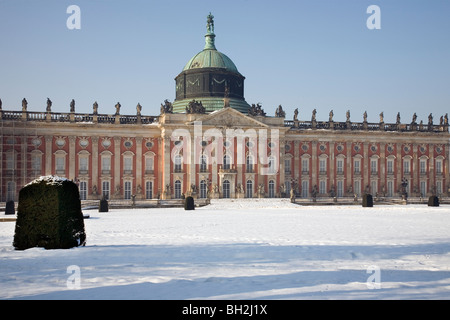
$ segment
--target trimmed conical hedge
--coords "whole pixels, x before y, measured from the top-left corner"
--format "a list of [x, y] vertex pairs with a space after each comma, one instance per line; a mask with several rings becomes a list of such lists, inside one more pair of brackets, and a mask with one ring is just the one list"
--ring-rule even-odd
[[439, 198], [436, 196], [430, 196], [428, 202], [428, 206], [437, 207], [440, 205]]
[[86, 237], [78, 187], [73, 181], [62, 178], [51, 176], [46, 176], [35, 180], [21, 189], [19, 193], [19, 199], [13, 246], [19, 250], [23, 250], [33, 247], [43, 247], [47, 249], [64, 249], [84, 245], [86, 240]]
[[191, 196], [189, 196], [185, 198], [185, 202], [184, 206], [185, 210], [195, 210], [195, 206], [193, 197]]
[[371, 194], [364, 194], [362, 200], [362, 206], [365, 207], [373, 207], [373, 198]]

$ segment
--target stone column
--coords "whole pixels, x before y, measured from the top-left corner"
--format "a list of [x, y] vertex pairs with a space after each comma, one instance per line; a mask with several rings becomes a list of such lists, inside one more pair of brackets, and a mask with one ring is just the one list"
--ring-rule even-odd
[[73, 180], [76, 176], [76, 157], [75, 150], [76, 136], [70, 136], [68, 137], [69, 143], [69, 176], [68, 178]]
[[301, 162], [300, 155], [300, 149], [299, 151], [300, 145], [300, 141], [296, 140], [294, 142], [294, 163], [290, 165], [293, 166], [291, 174], [292, 179], [298, 179], [298, 182], [301, 183], [300, 160]]
[[416, 196], [413, 192], [415, 187], [417, 186], [417, 187], [420, 192], [420, 184], [419, 173], [420, 169], [417, 150], [418, 150], [418, 145], [416, 144], [412, 144], [412, 150], [413, 154], [412, 161], [411, 167], [412, 166], [411, 186], [410, 191], [411, 189], [411, 196]]
[[[98, 171], [99, 166], [98, 163], [98, 144], [99, 138], [95, 136], [93, 136], [92, 138], [91, 136], [92, 148], [92, 155], [90, 167], [92, 180], [91, 181], [91, 187], [92, 189], [94, 185], [95, 186], [97, 190], [98, 195], [99, 193], [100, 187], [98, 179], [99, 178]], [[94, 194], [94, 199], [97, 199], [95, 195]], [[89, 193], [88, 197], [91, 194]]]
[[397, 173], [396, 177], [396, 181], [394, 185], [394, 194], [398, 192], [397, 191], [402, 180], [403, 171], [402, 164], [403, 158], [402, 160], [401, 152], [402, 144], [400, 143], [396, 143], [396, 170], [395, 170]]
[[312, 191], [312, 187], [313, 189], [315, 185], [317, 185], [317, 169], [318, 164], [317, 157], [317, 141], [312, 141], [312, 153], [311, 164], [312, 168], [311, 173], [311, 183], [310, 187]]
[[380, 180], [380, 184], [379, 189], [381, 192], [384, 188], [384, 192], [387, 192], [386, 183], [386, 156], [385, 154], [386, 144], [383, 142], [379, 144], [380, 150], [379, 169], [379, 173], [378, 173]]
[[336, 178], [335, 171], [335, 143], [333, 142], [329, 142], [329, 166], [328, 185], [328, 190], [331, 190], [331, 187], [334, 186], [335, 191], [336, 189], [336, 183], [335, 176]]
[[429, 179], [428, 192], [431, 193], [432, 189], [436, 187], [435, 170], [435, 163], [434, 150], [435, 146], [434, 144], [430, 144], [429, 147]]
[[45, 175], [51, 175], [52, 173], [52, 157], [53, 155], [52, 150], [53, 136], [45, 136]]
[[[173, 188], [171, 181], [170, 176], [171, 178], [171, 171], [173, 170], [171, 165], [172, 163], [170, 151], [170, 146], [171, 142], [170, 135], [168, 136], [164, 136], [163, 134], [162, 141], [163, 157], [163, 161], [161, 161], [161, 164], [160, 169], [163, 173], [161, 185], [162, 191], [161, 195], [161, 199], [169, 199], [171, 198], [171, 194], [166, 194], [166, 185], [171, 185]], [[166, 132], [162, 133], [165, 134], [169, 134]]]
[[[135, 173], [136, 171], [135, 181], [136, 199], [141, 200], [143, 197], [142, 190], [144, 190], [143, 181], [142, 176], [143, 178], [142, 169], [142, 144], [143, 138], [141, 137], [137, 137], [135, 138], [136, 148], [136, 168]], [[141, 193], [139, 194], [137, 193], [138, 187], [139, 185], [140, 187]]]
[[21, 175], [22, 179], [21, 184], [23, 186], [28, 182], [27, 179], [28, 179], [27, 174], [28, 155], [27, 154], [27, 136], [23, 136], [22, 138], [21, 149], [22, 167], [20, 168], [21, 170]]
[[118, 188], [122, 189], [121, 182], [120, 170], [121, 166], [121, 156], [120, 151], [121, 137], [115, 137], [113, 138], [114, 142], [114, 171], [112, 189], [113, 199], [118, 199], [122, 198], [122, 193], [118, 194], [117, 189]]
[[278, 197], [281, 197], [280, 187], [285, 185], [285, 141], [280, 139], [279, 142], [279, 163], [280, 161], [279, 170], [280, 170], [279, 175], [279, 182], [278, 187], [276, 184], [275, 187], [275, 194], [278, 194]]
[[[346, 194], [348, 190], [348, 189], [351, 185], [353, 191], [353, 183], [352, 179], [353, 169], [354, 171], [352, 160], [353, 162], [352, 153], [352, 142], [347, 142], [346, 145], [346, 152], [347, 150], [346, 157], [346, 174], [347, 174], [345, 187], [344, 194]], [[353, 196], [351, 193], [349, 196]]]
[[371, 168], [370, 170], [369, 155], [368, 150], [369, 146], [367, 142], [363, 142], [363, 155], [362, 164], [363, 184], [361, 185], [362, 191], [362, 195], [365, 191], [368, 184], [370, 188], [369, 179], [369, 175]]

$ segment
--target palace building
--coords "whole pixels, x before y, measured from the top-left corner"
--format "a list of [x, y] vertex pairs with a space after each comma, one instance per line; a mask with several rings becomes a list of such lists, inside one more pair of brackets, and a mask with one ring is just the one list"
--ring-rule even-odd
[[220, 198], [289, 197], [292, 189], [298, 198], [330, 197], [339, 199], [369, 193], [387, 198], [397, 198], [404, 194], [414, 197], [425, 197], [431, 195], [450, 196], [448, 118], [445, 114], [435, 124], [431, 113], [427, 122], [418, 122], [414, 114], [411, 122], [405, 123], [397, 116], [396, 122], [385, 123], [382, 113], [378, 123], [368, 123], [366, 112], [362, 122], [353, 122], [348, 111], [346, 122], [334, 122], [332, 110], [327, 121], [318, 121], [314, 110], [310, 119], [300, 121], [297, 109], [289, 120], [281, 105], [269, 116], [261, 106], [247, 103], [244, 96], [244, 77], [230, 58], [216, 49], [213, 15], [207, 16], [207, 29], [204, 49], [190, 59], [175, 80], [176, 96], [173, 102], [166, 100], [161, 104], [160, 115], [141, 115], [142, 106], [138, 103], [135, 115], [121, 115], [119, 102], [113, 114], [100, 113], [100, 106], [95, 102], [91, 113], [83, 114], [75, 112], [75, 101], [68, 103], [68, 112], [54, 112], [49, 98], [45, 112], [32, 112], [27, 110], [27, 100], [22, 99], [22, 110], [6, 110], [0, 105], [1, 138], [0, 147], [0, 201], [18, 200], [18, 192], [26, 184], [42, 175], [56, 175], [74, 180], [79, 184], [81, 200], [106, 199], [174, 199], [189, 195], [199, 198]]

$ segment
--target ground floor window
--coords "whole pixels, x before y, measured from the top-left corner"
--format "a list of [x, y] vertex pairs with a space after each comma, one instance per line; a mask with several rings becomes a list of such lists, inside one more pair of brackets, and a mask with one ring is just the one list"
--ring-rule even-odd
[[224, 180], [222, 188], [223, 194], [223, 198], [230, 198], [230, 182], [228, 180]]
[[202, 198], [206, 198], [207, 196], [207, 184], [205, 180], [201, 180], [200, 185], [200, 192], [199, 197]]
[[337, 181], [337, 197], [343, 197], [344, 193], [344, 182], [342, 180], [338, 180], [340, 181]]
[[81, 181], [79, 185], [80, 199], [81, 200], [87, 200], [87, 182], [85, 181]]
[[146, 184], [146, 199], [152, 199], [153, 189], [153, 185], [152, 181], [147, 181]]
[[269, 198], [274, 198], [275, 196], [275, 182], [274, 180], [270, 180], [269, 183]]
[[176, 180], [175, 183], [175, 198], [177, 199], [181, 199], [181, 182], [180, 180]]
[[307, 198], [309, 195], [309, 181], [305, 180], [303, 181], [302, 182], [302, 186], [301, 195], [303, 198]]
[[102, 197], [107, 200], [109, 200], [110, 196], [110, 182], [108, 181], [103, 181], [102, 184]]
[[253, 194], [253, 184], [252, 180], [247, 180], [246, 185], [246, 198], [252, 198]]
[[387, 184], [387, 196], [389, 197], [393, 197], [394, 193], [394, 185], [393, 181], [388, 181]]
[[124, 199], [128, 200], [131, 199], [131, 183], [130, 181], [126, 181], [124, 184]]
[[427, 193], [426, 188], [427, 188], [426, 183], [426, 181], [421, 181], [420, 184], [420, 191], [421, 197], [425, 197]]

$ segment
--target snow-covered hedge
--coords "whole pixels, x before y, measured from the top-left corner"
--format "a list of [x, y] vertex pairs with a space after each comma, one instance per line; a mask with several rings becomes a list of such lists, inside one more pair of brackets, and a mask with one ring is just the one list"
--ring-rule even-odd
[[86, 237], [78, 187], [73, 181], [53, 176], [45, 176], [35, 180], [23, 187], [19, 193], [19, 201], [17, 211], [17, 217], [13, 244], [16, 249], [23, 250], [33, 247], [43, 247], [47, 249], [70, 248], [85, 244]]

